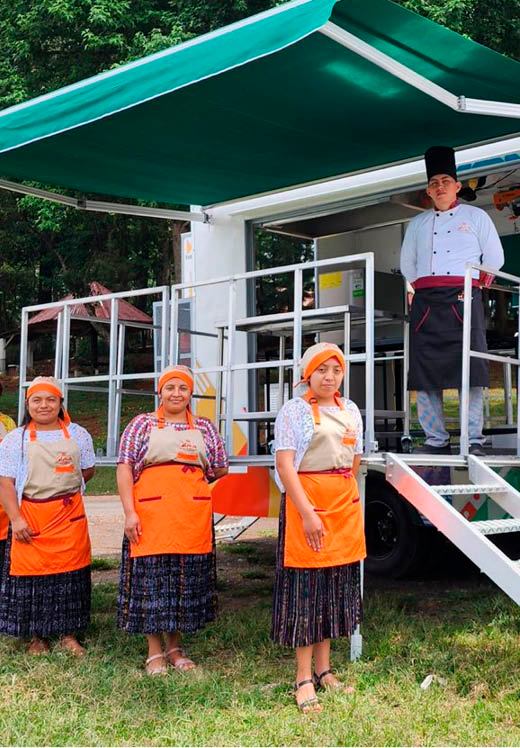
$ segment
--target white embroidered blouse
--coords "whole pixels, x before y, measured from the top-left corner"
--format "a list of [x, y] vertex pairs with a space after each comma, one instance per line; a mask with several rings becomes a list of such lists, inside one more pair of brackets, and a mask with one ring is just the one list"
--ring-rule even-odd
[[[300, 397], [295, 397], [284, 404], [277, 415], [275, 423], [275, 441], [274, 448], [275, 452], [281, 450], [295, 450], [294, 465], [295, 469], [298, 470], [311, 441], [314, 431], [314, 423], [311, 406]], [[344, 406], [352, 415], [357, 425], [357, 437], [354, 450], [356, 454], [363, 454], [363, 426], [361, 414], [357, 406], [352, 400], [342, 399]], [[281, 491], [286, 491], [277, 471], [275, 469], [275, 480]], [[332, 412], [339, 410], [338, 406], [320, 406], [320, 410]]]

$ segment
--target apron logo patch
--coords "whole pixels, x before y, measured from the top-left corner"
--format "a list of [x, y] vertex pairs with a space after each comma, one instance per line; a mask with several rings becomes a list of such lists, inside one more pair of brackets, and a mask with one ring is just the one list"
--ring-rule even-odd
[[65, 452], [59, 452], [56, 458], [56, 466], [63, 467], [69, 466], [73, 464], [73, 461], [71, 455]]
[[457, 299], [459, 302], [463, 302], [465, 297], [464, 296], [464, 292], [462, 292], [458, 294]]
[[352, 446], [355, 444], [357, 436], [357, 431], [355, 427], [346, 426], [344, 434], [342, 440], [343, 445], [348, 446]]
[[181, 442], [180, 446], [180, 450], [187, 452], [196, 453], [197, 451], [197, 446], [191, 440], [187, 439], [186, 439]]

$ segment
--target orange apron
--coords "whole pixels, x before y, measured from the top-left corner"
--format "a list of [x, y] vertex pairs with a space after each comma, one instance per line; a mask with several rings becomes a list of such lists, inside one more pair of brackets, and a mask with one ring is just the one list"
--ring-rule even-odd
[[91, 552], [87, 521], [80, 489], [81, 483], [80, 452], [77, 444], [71, 437], [65, 425], [60, 423], [63, 433], [63, 438], [50, 442], [38, 440], [35, 426], [32, 422], [29, 426], [30, 439], [27, 446], [28, 464], [28, 474], [22, 495], [21, 513], [35, 534], [29, 544], [12, 539], [10, 562], [10, 575], [15, 576], [39, 576], [74, 571], [90, 565]]
[[350, 469], [353, 463], [356, 438], [356, 424], [341, 402], [339, 412], [318, 411], [317, 407], [313, 408], [315, 424], [313, 436], [299, 469], [299, 478], [307, 497], [322, 520], [325, 531], [322, 548], [319, 552], [312, 550], [305, 538], [301, 516], [288, 495], [286, 499], [285, 523], [284, 566], [296, 568], [319, 568], [344, 565], [361, 560], [366, 557], [363, 516], [357, 483]]
[[202, 432], [195, 428], [178, 431], [173, 428], [164, 428], [164, 420], [158, 415], [158, 426], [151, 429], [149, 445], [145, 457], [145, 467], [134, 486], [134, 504], [141, 523], [142, 533], [137, 544], [130, 544], [131, 558], [164, 554], [207, 554], [213, 551], [212, 503], [210, 487], [204, 476], [208, 464]]
[[[0, 542], [7, 539], [8, 532], [9, 520], [7, 515], [4, 509], [0, 505]], [[0, 422], [0, 443], [6, 435], [8, 433], [7, 430], [2, 422]]]

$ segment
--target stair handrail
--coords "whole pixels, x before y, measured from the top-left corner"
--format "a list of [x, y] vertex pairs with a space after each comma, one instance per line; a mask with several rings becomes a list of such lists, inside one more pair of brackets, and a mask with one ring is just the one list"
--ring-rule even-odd
[[518, 358], [518, 340], [520, 340], [520, 313], [518, 317], [517, 358], [476, 351], [471, 348], [471, 309], [473, 278], [475, 271], [489, 274], [509, 282], [509, 286], [513, 286], [520, 298], [520, 277], [474, 263], [467, 263], [465, 268], [464, 285], [464, 291], [462, 361], [462, 373], [460, 399], [460, 454], [466, 457], [469, 453], [469, 395], [471, 358], [478, 358], [490, 361], [496, 361], [512, 365], [517, 367], [517, 419], [516, 454], [520, 456], [520, 397], [518, 397], [518, 379], [520, 375], [520, 358]]

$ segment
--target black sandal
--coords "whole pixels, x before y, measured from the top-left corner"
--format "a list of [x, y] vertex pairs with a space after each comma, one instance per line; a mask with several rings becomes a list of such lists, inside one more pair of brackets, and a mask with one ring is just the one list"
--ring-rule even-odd
[[315, 688], [323, 690], [333, 690], [331, 691], [343, 690], [347, 693], [352, 693], [355, 689], [351, 686], [345, 686], [342, 682], [337, 679], [337, 684], [333, 685], [322, 684], [322, 679], [329, 674], [334, 675], [333, 671], [330, 668], [322, 672], [319, 676], [315, 671], [313, 675], [313, 680]]
[[[300, 711], [304, 714], [312, 712], [321, 712], [322, 708], [317, 697], [315, 696], [300, 702], [299, 703], [295, 696], [297, 706]], [[301, 681], [294, 684], [294, 691], [295, 695], [302, 686], [309, 684], [314, 684], [314, 679], [310, 678]]]

